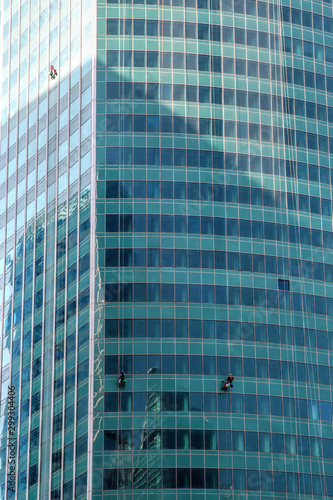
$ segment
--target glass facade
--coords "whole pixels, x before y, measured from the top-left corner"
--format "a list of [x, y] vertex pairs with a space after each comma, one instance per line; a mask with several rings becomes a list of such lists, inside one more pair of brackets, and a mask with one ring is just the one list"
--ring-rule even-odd
[[[332, 224], [333, 92], [333, 15], [330, 1], [271, 2], [256, 0], [0, 0], [1, 37], [0, 256], [1, 402], [0, 409], [0, 499], [36, 500], [180, 498], [289, 499], [333, 498], [332, 390], [333, 382], [333, 239]], [[222, 381], [231, 372], [235, 378], [233, 391], [221, 392]], [[118, 389], [119, 371], [126, 371], [126, 387]], [[52, 64], [59, 74], [53, 79], [49, 74]]]
[[[289, 499], [333, 497], [332, 385], [333, 305], [332, 171], [333, 77], [332, 4], [324, 2], [273, 2], [245, 0], [112, 0], [98, 2], [96, 142], [97, 175], [96, 232], [99, 288], [105, 295], [96, 315], [93, 475], [93, 498], [180, 498]], [[221, 393], [221, 382], [231, 371], [236, 379], [231, 393]], [[128, 380], [125, 389], [117, 390], [117, 377], [124, 369]]]

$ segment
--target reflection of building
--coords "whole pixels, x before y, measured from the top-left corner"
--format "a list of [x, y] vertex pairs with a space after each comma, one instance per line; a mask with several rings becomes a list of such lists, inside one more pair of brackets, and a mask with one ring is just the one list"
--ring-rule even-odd
[[[333, 278], [331, 139], [333, 76], [331, 51], [332, 7], [328, 1], [286, 5], [250, 0], [137, 0], [133, 2], [72, 0], [4, 2], [2, 11], [0, 187], [0, 298], [2, 353], [0, 424], [0, 498], [7, 489], [8, 387], [15, 387], [17, 453], [15, 498], [60, 499], [130, 496], [136, 499], [151, 496], [257, 498], [330, 498], [333, 489], [331, 421]], [[233, 392], [219, 394], [222, 381], [231, 371], [236, 378]], [[126, 372], [127, 386], [119, 392], [117, 382], [121, 369]], [[49, 79], [50, 64], [58, 69], [58, 78]]]

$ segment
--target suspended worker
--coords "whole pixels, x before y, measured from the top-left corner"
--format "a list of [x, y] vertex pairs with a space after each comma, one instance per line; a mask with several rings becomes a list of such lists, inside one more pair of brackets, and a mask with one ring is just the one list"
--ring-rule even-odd
[[51, 79], [55, 79], [55, 76], [57, 76], [57, 71], [52, 64], [50, 67], [50, 73]]
[[228, 387], [233, 387], [233, 384], [234, 378], [232, 374], [229, 374], [227, 378], [224, 380], [223, 384], [224, 384], [221, 390], [223, 390], [227, 391]]
[[121, 388], [125, 388], [125, 387], [127, 381], [125, 377], [125, 372], [123, 371], [122, 370], [118, 379], [118, 387]]

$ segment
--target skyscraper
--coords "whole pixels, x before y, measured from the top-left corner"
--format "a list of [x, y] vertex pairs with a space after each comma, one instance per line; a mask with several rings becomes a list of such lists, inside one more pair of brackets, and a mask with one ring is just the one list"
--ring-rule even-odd
[[[333, 18], [331, 2], [278, 3], [248, 0], [136, 0], [130, 1], [30, 0], [4, 0], [1, 5], [2, 75], [0, 174], [0, 271], [2, 334], [0, 460], [0, 498], [31, 499], [163, 498], [302, 499], [333, 497], [332, 395], [333, 257], [331, 171], [333, 108]], [[223, 381], [232, 372], [235, 386], [222, 391]], [[124, 388], [118, 388], [118, 376], [123, 369], [127, 381]]]
[[93, 370], [93, 357], [89, 358], [89, 332], [94, 333], [89, 325], [93, 320], [89, 306], [92, 279], [91, 232], [91, 166], [94, 162], [92, 132], [93, 128], [92, 95], [94, 54], [95, 6], [90, 1], [4, 0], [1, 4], [1, 77], [2, 83], [0, 173], [0, 288], [2, 353], [1, 392], [1, 463], [0, 498], [60, 498], [59, 491], [63, 491], [63, 498], [86, 496], [87, 486], [88, 417], [89, 369]]

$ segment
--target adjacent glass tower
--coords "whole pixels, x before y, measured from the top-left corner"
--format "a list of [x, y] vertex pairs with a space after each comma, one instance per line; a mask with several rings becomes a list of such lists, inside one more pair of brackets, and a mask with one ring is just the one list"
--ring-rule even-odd
[[[27, 499], [211, 499], [325, 499], [333, 496], [332, 386], [333, 382], [333, 256], [332, 208], [333, 108], [333, 18], [331, 2], [272, 2], [248, 0], [107, 0], [87, 1], [73, 0], [1, 0], [2, 67], [0, 178], [0, 264], [2, 355], [0, 425], [0, 498]], [[231, 372], [235, 378], [233, 391], [221, 392], [222, 380]], [[117, 382], [120, 371], [126, 371], [127, 385], [120, 391]], [[59, 74], [54, 80], [48, 74], [51, 63]]]
[[[91, 168], [95, 161], [92, 136], [94, 122], [92, 104], [94, 74], [95, 28], [96, 9], [92, 2], [76, 0], [2, 0], [1, 5], [1, 89], [0, 210], [0, 312], [1, 345], [0, 472], [0, 499], [59, 499], [86, 498], [87, 490], [89, 427], [88, 415], [89, 403], [89, 348], [91, 285], [91, 268], [94, 261], [90, 251], [91, 239]], [[49, 75], [51, 64], [59, 75], [53, 80]]]

